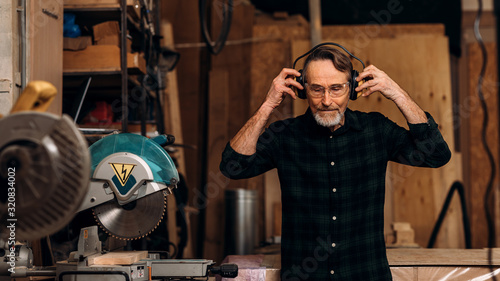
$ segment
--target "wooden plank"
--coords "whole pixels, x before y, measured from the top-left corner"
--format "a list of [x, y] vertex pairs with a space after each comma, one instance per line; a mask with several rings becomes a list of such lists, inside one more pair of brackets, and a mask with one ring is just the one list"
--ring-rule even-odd
[[[181, 110], [179, 98], [179, 89], [178, 85], [177, 68], [167, 73], [166, 81], [167, 85], [164, 94], [164, 120], [166, 125], [168, 124], [169, 132], [173, 134], [176, 139], [176, 143], [180, 144], [184, 143], [182, 128], [182, 123]], [[162, 22], [162, 29], [163, 40], [162, 45], [171, 49], [174, 49], [174, 40], [172, 23], [167, 22]], [[184, 155], [184, 147], [178, 147], [178, 152], [175, 153], [178, 165], [179, 172], [185, 175], [186, 171]]]
[[[58, 94], [47, 111], [58, 115], [62, 114], [62, 79], [63, 59], [61, 51], [63, 48], [63, 39], [61, 35], [63, 32], [63, 6], [61, 2], [57, 1], [51, 1], [31, 0], [27, 2], [27, 27], [28, 49], [28, 63], [27, 82], [34, 80], [43, 80], [51, 83], [57, 88]], [[56, 16], [57, 18], [48, 15], [42, 11], [45, 10]]]
[[94, 256], [88, 259], [88, 265], [130, 265], [141, 260], [147, 258], [149, 252], [145, 251], [127, 251], [125, 252], [111, 252], [101, 255]]
[[421, 34], [430, 34], [445, 36], [445, 28], [443, 24], [388, 24], [384, 25], [376, 24], [367, 24], [363, 25], [334, 25], [324, 26], [322, 29], [322, 38], [332, 38], [334, 43], [339, 39], [350, 39], [354, 41], [351, 51], [355, 51], [356, 48], [362, 48], [369, 44], [372, 39], [379, 38], [391, 38], [403, 36], [409, 36]]
[[[358, 56], [367, 64], [372, 63], [387, 73], [406, 90], [423, 109], [431, 113], [440, 127], [441, 132], [454, 152], [453, 123], [448, 47], [446, 37], [433, 35], [416, 35], [392, 38], [377, 38], [370, 41], [370, 45], [359, 50]], [[432, 170], [406, 166], [390, 163], [387, 175], [387, 192], [394, 196], [393, 202], [386, 202], [386, 215], [392, 213], [394, 221], [409, 221], [415, 230], [415, 241], [422, 246], [427, 245], [429, 237], [448, 190], [453, 182], [461, 179], [461, 167], [459, 154], [454, 153], [451, 162], [441, 168]], [[349, 108], [356, 110], [381, 112], [399, 125], [407, 127], [406, 121], [395, 105], [377, 93], [367, 98], [363, 98], [349, 104]], [[462, 247], [463, 243], [459, 209], [457, 205], [457, 200], [454, 200], [436, 244], [437, 247]], [[307, 107], [307, 102], [299, 101], [294, 104], [294, 110], [299, 114], [303, 113]], [[355, 44], [355, 40], [334, 40], [350, 50]], [[295, 42], [303, 46], [295, 54], [306, 53], [308, 44], [303, 42]], [[387, 233], [390, 229], [387, 221], [385, 227]], [[361, 70], [361, 66], [354, 63], [356, 69]], [[324, 42], [333, 40], [327, 38]]]
[[[467, 189], [470, 218], [472, 245], [475, 248], [487, 247], [487, 235], [488, 231], [484, 208], [484, 198], [489, 178], [492, 171], [482, 141], [482, 127], [484, 113], [479, 100], [477, 89], [477, 84], [482, 64], [482, 55], [478, 43], [473, 43], [468, 46], [468, 54], [469, 92], [468, 96], [459, 107], [459, 114], [462, 124], [466, 124], [468, 128], [468, 134], [466, 142], [469, 145], [463, 149], [467, 156], [467, 160], [469, 169], [466, 170], [468, 180], [466, 184]], [[486, 132], [486, 140], [495, 160], [496, 166], [496, 176], [493, 182], [493, 187], [498, 189], [499, 181], [499, 144], [498, 95], [497, 74], [496, 57], [496, 43], [487, 43], [486, 48], [488, 55], [488, 62], [482, 88], [484, 97], [486, 101], [489, 120]], [[490, 197], [495, 197], [493, 192]]]
[[[166, 82], [167, 84], [163, 94], [162, 100], [164, 101], [164, 105], [163, 109], [164, 115], [165, 132], [174, 135], [176, 140], [175, 143], [180, 144], [184, 143], [182, 128], [181, 110], [179, 100], [179, 94], [177, 74], [177, 70], [175, 69], [166, 74]], [[169, 237], [170, 241], [176, 244], [179, 242], [176, 220], [176, 215], [177, 207], [174, 196], [169, 196], [170, 200], [168, 202], [168, 215], [169, 219], [168, 223]], [[161, 45], [174, 50], [174, 36], [172, 24], [166, 21], [163, 21], [161, 26], [162, 40]], [[184, 147], [178, 146], [173, 156], [177, 162], [177, 169], [182, 175], [186, 175], [186, 169], [184, 151]], [[188, 239], [183, 255], [185, 257], [193, 257], [192, 241]], [[186, 222], [188, 226], [188, 233], [191, 228], [188, 211], [186, 214]]]
[[[63, 69], [65, 73], [86, 72], [113, 71], [120, 71], [121, 67], [120, 60], [120, 47], [112, 45], [90, 45], [86, 49], [78, 51], [63, 51], [64, 60], [63, 63]], [[142, 73], [146, 73], [146, 63], [143, 57], [138, 53], [127, 53], [127, 66], [129, 71], [138, 71]]]
[[[434, 266], [488, 266], [489, 263], [488, 258], [488, 249], [387, 249], [387, 256], [390, 266]], [[500, 266], [500, 249], [494, 249], [493, 254], [493, 266]]]
[[220, 157], [228, 139], [227, 130], [229, 83], [229, 73], [225, 70], [217, 69], [210, 71], [209, 82], [209, 104], [208, 147], [207, 152], [208, 156], [207, 169], [206, 198], [205, 197], [206, 211], [206, 221], [204, 247], [203, 254], [204, 258], [213, 260], [220, 263], [223, 259], [224, 233], [223, 222], [221, 225], [221, 218], [224, 218], [224, 191], [227, 185], [227, 180], [221, 174], [219, 170]]

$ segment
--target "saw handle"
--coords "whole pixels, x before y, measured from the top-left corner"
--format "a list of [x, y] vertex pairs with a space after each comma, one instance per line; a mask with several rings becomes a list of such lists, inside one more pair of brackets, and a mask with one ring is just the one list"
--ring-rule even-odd
[[210, 273], [220, 275], [221, 277], [228, 278], [236, 278], [238, 275], [238, 265], [236, 264], [222, 264], [219, 266], [212, 266], [210, 269]]
[[56, 87], [52, 84], [45, 81], [38, 80], [29, 82], [12, 108], [10, 113], [14, 113], [24, 111], [30, 111], [45, 112], [51, 104], [57, 93]]
[[175, 141], [175, 137], [172, 135], [167, 134], [163, 134], [151, 139], [158, 144], [163, 147], [170, 145], [172, 145]]

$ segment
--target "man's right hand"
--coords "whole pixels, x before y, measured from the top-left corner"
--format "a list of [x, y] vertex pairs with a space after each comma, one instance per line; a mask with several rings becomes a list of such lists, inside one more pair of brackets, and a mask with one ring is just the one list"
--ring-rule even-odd
[[294, 99], [297, 98], [296, 94], [292, 87], [295, 87], [302, 90], [303, 86], [294, 79], [301, 75], [299, 71], [289, 68], [283, 68], [281, 72], [274, 79], [268, 92], [265, 100], [263, 104], [264, 106], [268, 106], [273, 109], [279, 106], [288, 94]]
[[230, 141], [231, 147], [237, 152], [244, 155], [251, 155], [255, 153], [258, 139], [274, 109], [279, 106], [286, 96], [289, 95], [294, 99], [296, 99], [296, 95], [294, 91], [291, 87], [296, 87], [303, 90], [303, 86], [294, 79], [301, 75], [296, 69], [284, 68], [273, 81], [267, 95], [265, 100], [261, 106]]

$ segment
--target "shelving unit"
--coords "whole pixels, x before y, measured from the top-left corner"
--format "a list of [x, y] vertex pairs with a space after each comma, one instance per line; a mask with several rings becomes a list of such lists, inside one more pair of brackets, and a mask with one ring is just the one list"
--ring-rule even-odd
[[148, 109], [147, 106], [153, 104], [147, 100], [158, 101], [155, 91], [150, 89], [144, 81], [145, 77], [155, 77], [155, 67], [147, 65], [147, 58], [143, 57], [147, 52], [146, 38], [154, 36], [153, 31], [144, 26], [144, 1], [118, 0], [96, 0], [90, 1], [70, 0], [64, 2], [64, 12], [76, 14], [76, 23], [89, 33], [93, 26], [108, 21], [118, 21], [120, 31], [119, 46], [111, 45], [93, 45], [82, 51], [65, 51], [63, 73], [63, 110], [74, 118], [78, 111], [77, 121], [81, 121], [82, 117], [88, 112], [88, 105], [97, 101], [105, 101], [111, 105], [112, 112], [121, 122], [120, 126], [115, 123], [96, 124], [96, 128], [118, 128], [123, 132], [129, 132], [130, 114], [137, 114], [141, 127], [141, 134], [146, 135], [148, 120], [154, 120], [157, 124], [159, 119], [153, 115], [154, 109]]

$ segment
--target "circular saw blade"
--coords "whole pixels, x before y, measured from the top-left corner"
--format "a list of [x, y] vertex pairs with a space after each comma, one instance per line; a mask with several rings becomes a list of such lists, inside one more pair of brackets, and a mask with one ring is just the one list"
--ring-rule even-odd
[[166, 207], [166, 195], [162, 192], [156, 192], [152, 194], [131, 202], [122, 206], [118, 204], [116, 200], [111, 201], [100, 205], [93, 209], [95, 219], [104, 231], [114, 237], [125, 240], [129, 240], [138, 239], [146, 236], [156, 229], [156, 228], [163, 218]]

